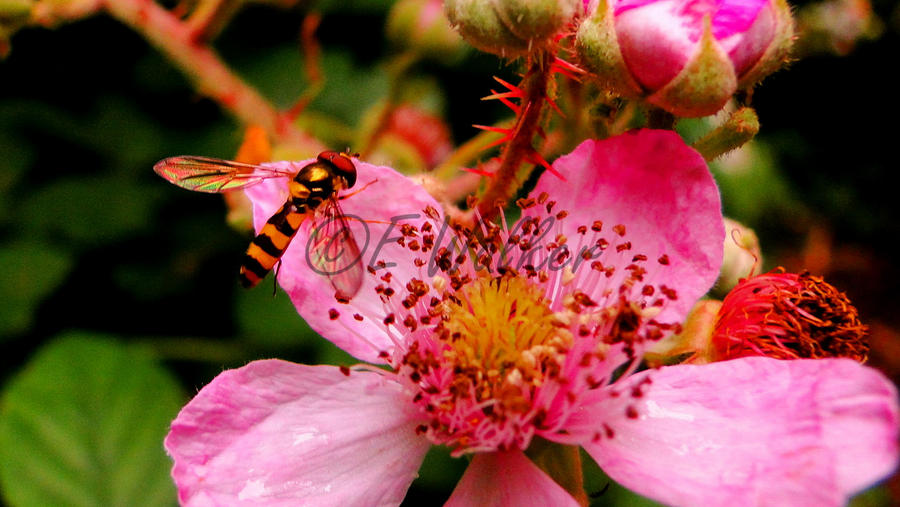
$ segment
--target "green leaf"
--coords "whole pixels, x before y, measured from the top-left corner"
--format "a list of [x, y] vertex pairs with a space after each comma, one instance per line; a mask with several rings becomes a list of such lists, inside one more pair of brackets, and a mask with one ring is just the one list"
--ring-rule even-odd
[[84, 333], [70, 333], [44, 346], [26, 367], [10, 381], [0, 399], [0, 482], [5, 502], [13, 506], [74, 505], [96, 506], [169, 505], [175, 502], [174, 487], [169, 477], [170, 461], [163, 451], [162, 440], [184, 399], [179, 387], [168, 373], [143, 354], [107, 338], [100, 338]]
[[20, 333], [28, 329], [32, 322], [34, 313], [39, 303], [60, 284], [71, 269], [72, 261], [68, 255], [43, 244], [30, 242], [23, 242], [4, 245], [0, 245], [0, 264], [5, 272], [3, 280], [0, 284], [0, 327], [0, 335]]

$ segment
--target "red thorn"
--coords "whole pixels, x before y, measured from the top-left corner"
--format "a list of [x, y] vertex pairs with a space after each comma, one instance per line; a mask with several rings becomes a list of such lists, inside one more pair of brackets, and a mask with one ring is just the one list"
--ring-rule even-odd
[[462, 170], [468, 172], [481, 175], [487, 177], [494, 177], [495, 173], [493, 171], [489, 171], [481, 168], [480, 163], [478, 168], [467, 168], [463, 167]]
[[524, 91], [516, 85], [513, 85], [496, 76], [493, 76], [494, 79], [509, 90], [515, 94], [520, 97], [524, 97], [525, 95]]
[[532, 149], [526, 157], [528, 161], [534, 164], [543, 166], [547, 170], [557, 177], [564, 181], [566, 181], [565, 177], [551, 166], [538, 152]]
[[580, 76], [586, 72], [583, 69], [558, 57], [557, 56], [552, 64], [551, 62], [551, 71], [565, 75], [567, 77], [576, 81], [580, 81]]
[[562, 118], [566, 118], [565, 114], [561, 111], [555, 102], [555, 101], [550, 98], [545, 96], [545, 99], [547, 102], [556, 113]]
[[473, 127], [482, 130], [494, 132], [503, 134], [507, 136], [511, 135], [513, 129], [498, 127], [490, 126], [475, 124], [473, 124]]
[[517, 115], [521, 108], [508, 99], [509, 93], [498, 93], [492, 89], [492, 95], [483, 98], [480, 100], [487, 100], [498, 99], [505, 105], [512, 110], [513, 110]]

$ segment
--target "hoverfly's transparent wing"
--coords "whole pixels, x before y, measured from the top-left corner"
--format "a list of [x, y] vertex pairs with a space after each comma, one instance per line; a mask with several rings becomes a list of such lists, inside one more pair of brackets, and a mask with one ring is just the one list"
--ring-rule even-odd
[[363, 281], [364, 269], [361, 259], [362, 255], [347, 221], [336, 199], [332, 198], [325, 201], [317, 211], [307, 248], [307, 260], [311, 268], [318, 273], [327, 276], [339, 298], [350, 299], [357, 293]]
[[154, 171], [168, 181], [180, 187], [190, 190], [211, 193], [217, 193], [244, 188], [258, 183], [266, 179], [276, 177], [293, 177], [295, 173], [262, 166], [214, 158], [194, 156], [177, 156], [163, 159], [154, 166]]

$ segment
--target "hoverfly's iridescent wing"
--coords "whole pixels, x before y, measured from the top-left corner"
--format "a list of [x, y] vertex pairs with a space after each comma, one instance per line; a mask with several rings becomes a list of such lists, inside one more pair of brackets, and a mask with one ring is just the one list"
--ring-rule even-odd
[[364, 268], [361, 259], [362, 255], [347, 221], [336, 199], [332, 198], [322, 203], [316, 214], [307, 249], [307, 259], [313, 270], [328, 277], [339, 298], [350, 299], [358, 292], [363, 282]]
[[154, 171], [168, 181], [180, 187], [190, 190], [211, 193], [217, 193], [240, 189], [256, 184], [266, 179], [277, 177], [293, 177], [295, 173], [262, 166], [214, 158], [194, 156], [177, 156], [163, 159], [154, 166]]

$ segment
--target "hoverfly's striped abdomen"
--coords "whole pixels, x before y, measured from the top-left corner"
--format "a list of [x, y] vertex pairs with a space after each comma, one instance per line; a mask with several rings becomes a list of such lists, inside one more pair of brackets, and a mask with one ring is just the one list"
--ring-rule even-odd
[[292, 203], [288, 202], [279, 209], [274, 215], [270, 217], [257, 236], [252, 241], [245, 254], [239, 275], [240, 281], [243, 286], [249, 288], [259, 283], [274, 266], [280, 258], [306, 216], [306, 214], [297, 211]]
[[339, 177], [332, 168], [320, 161], [316, 161], [303, 167], [289, 183], [291, 198], [266, 223], [251, 243], [246, 252], [239, 275], [241, 283], [244, 287], [253, 287], [270, 272], [281, 257], [300, 225], [309, 213], [313, 212], [327, 199], [332, 198], [340, 182], [335, 180]]

